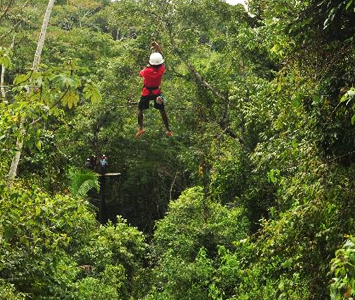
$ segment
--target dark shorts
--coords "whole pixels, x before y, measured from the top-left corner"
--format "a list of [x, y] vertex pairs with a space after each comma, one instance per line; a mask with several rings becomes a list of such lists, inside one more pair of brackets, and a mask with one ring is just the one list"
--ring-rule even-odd
[[154, 100], [154, 108], [160, 110], [164, 110], [164, 103], [160, 104], [159, 104], [156, 102], [156, 98], [162, 94], [157, 94], [159, 95], [153, 95], [141, 96], [140, 103], [139, 101], [138, 107], [140, 110], [149, 109], [150, 101]]

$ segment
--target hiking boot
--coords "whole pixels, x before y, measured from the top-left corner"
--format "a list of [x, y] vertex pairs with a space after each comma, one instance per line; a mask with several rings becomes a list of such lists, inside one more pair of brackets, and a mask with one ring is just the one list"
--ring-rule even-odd
[[142, 134], [144, 134], [146, 130], [144, 129], [138, 129], [138, 132], [136, 134], [136, 138], [140, 139], [138, 138], [140, 138]]
[[172, 131], [166, 131], [166, 135], [169, 137], [172, 137], [173, 135]]

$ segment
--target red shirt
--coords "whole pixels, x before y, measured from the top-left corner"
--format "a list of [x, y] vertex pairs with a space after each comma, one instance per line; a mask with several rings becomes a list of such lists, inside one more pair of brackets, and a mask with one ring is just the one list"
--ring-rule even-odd
[[[161, 93], [160, 86], [162, 81], [162, 78], [165, 72], [165, 65], [162, 65], [158, 67], [147, 67], [143, 69], [140, 73], [140, 76], [144, 78], [143, 84], [145, 86], [142, 90], [141, 96], [146, 96], [151, 94], [156, 95]], [[159, 87], [158, 89], [154, 90], [148, 90], [146, 87]]]

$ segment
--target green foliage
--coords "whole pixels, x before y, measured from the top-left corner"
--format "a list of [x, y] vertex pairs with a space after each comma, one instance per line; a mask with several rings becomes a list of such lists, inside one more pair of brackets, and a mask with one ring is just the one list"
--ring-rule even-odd
[[217, 255], [219, 245], [223, 245], [225, 248], [234, 249], [233, 242], [246, 237], [248, 230], [248, 222], [240, 208], [227, 208], [204, 197], [201, 187], [197, 187], [185, 191], [176, 201], [170, 203], [168, 212], [164, 219], [158, 222], [153, 241], [153, 252], [158, 265], [155, 269], [156, 283], [151, 295], [152, 299], [188, 299], [194, 298], [199, 299], [208, 299], [208, 286], [212, 284], [215, 272], [214, 260]]
[[11, 63], [11, 58], [10, 60], [11, 53], [8, 49], [0, 47], [0, 65], [2, 65], [6, 68], [11, 68], [12, 64]]
[[246, 160], [245, 154], [242, 149], [235, 145], [234, 145], [229, 149], [219, 149], [219, 159], [214, 162], [211, 177], [211, 183], [210, 190], [214, 197], [223, 203], [233, 202], [241, 196], [248, 183], [247, 180], [248, 174], [247, 158]]
[[75, 196], [77, 195], [82, 197], [86, 196], [89, 191], [94, 188], [95, 188], [97, 192], [100, 190], [100, 185], [98, 179], [98, 175], [92, 171], [90, 170], [70, 170], [69, 176], [70, 176], [72, 182], [70, 188], [71, 193]]
[[[355, 89], [353, 88], [351, 88], [341, 97], [340, 102], [341, 103], [346, 102], [347, 107], [349, 104], [354, 102], [355, 94]], [[354, 114], [351, 118], [351, 124], [354, 125], [355, 123], [355, 116]], [[354, 104], [352, 104], [351, 108], [353, 111], [355, 107]]]
[[78, 272], [76, 264], [71, 257], [71, 253], [77, 251], [82, 241], [81, 237], [86, 235], [96, 225], [92, 215], [86, 208], [85, 203], [62, 196], [58, 196], [52, 199], [39, 191], [29, 191], [20, 193], [9, 192], [3, 193], [0, 201], [2, 214], [1, 231], [2, 240], [1, 255], [1, 278], [15, 285], [17, 290], [37, 296], [59, 295], [64, 286], [70, 287]]
[[78, 286], [77, 299], [86, 299], [84, 300], [95, 299], [101, 300], [110, 299], [116, 299], [122, 297], [118, 291], [122, 286], [125, 279], [124, 271], [122, 266], [114, 266], [108, 265], [103, 274], [98, 277], [100, 278], [91, 277], [87, 277], [81, 280]]
[[[349, 238], [342, 248], [344, 236], [354, 231], [354, 99], [354, 1], [248, 0], [248, 13], [242, 5], [233, 6], [219, 0], [177, 1], [155, 0], [122, 1], [88, 0], [56, 2], [41, 61], [43, 65], [38, 73], [29, 72], [46, 1], [1, 1], [0, 28], [0, 62], [6, 67], [5, 78], [6, 102], [0, 103], [0, 149], [1, 153], [0, 174], [4, 177], [11, 163], [18, 138], [23, 138], [25, 145], [20, 162], [18, 189], [8, 191], [1, 182], [0, 219], [0, 298], [9, 299], [175, 299], [279, 299], [310, 300], [351, 298], [353, 293], [353, 237]], [[108, 154], [111, 169], [122, 174], [119, 178], [107, 179], [106, 194], [110, 223], [99, 226], [84, 199], [60, 195], [57, 191], [66, 191], [68, 169], [82, 168], [87, 156]], [[166, 139], [159, 113], [152, 109], [145, 111], [144, 125], [148, 132], [139, 140], [135, 139], [136, 109], [142, 83], [138, 72], [148, 61], [151, 40], [157, 40], [162, 46], [167, 69], [163, 84], [166, 106], [174, 137]], [[92, 173], [77, 171], [72, 176], [71, 193], [83, 197], [92, 186], [98, 188], [97, 177]], [[128, 223], [149, 233], [150, 266], [145, 262], [147, 247], [142, 234]]]
[[65, 1], [65, 5], [57, 5], [54, 10], [53, 15], [54, 13], [53, 21], [56, 25], [64, 30], [70, 31], [78, 27], [90, 27], [96, 30], [95, 14], [103, 8], [108, 1], [104, 0], [100, 1], [94, 0], [86, 0], [84, 1], [78, 1], [74, 3], [70, 1]]
[[342, 248], [338, 249], [335, 253], [335, 257], [331, 261], [331, 273], [334, 277], [332, 278], [331, 287], [331, 299], [337, 300], [338, 299], [351, 299], [351, 297], [355, 295], [355, 247], [354, 238], [351, 236], [349, 236], [344, 244]]
[[0, 273], [2, 286], [1, 296], [8, 294], [11, 299], [24, 299], [24, 295], [38, 299], [45, 299], [51, 297], [62, 299], [68, 298], [73, 299], [104, 299], [104, 297], [119, 297], [123, 299], [129, 299], [129, 291], [141, 262], [145, 247], [141, 233], [127, 225], [124, 220], [119, 219], [116, 226], [110, 224], [105, 227], [99, 227], [92, 213], [88, 209], [87, 203], [81, 200], [59, 195], [51, 197], [37, 189], [26, 191], [18, 187], [17, 192], [2, 190], [0, 203], [1, 213], [0, 234], [1, 238], [0, 263]]
[[86, 83], [84, 88], [83, 91], [85, 94], [85, 99], [92, 99], [90, 100], [94, 103], [97, 103], [101, 101], [102, 99], [102, 97], [97, 86], [93, 83], [91, 82], [87, 82], [89, 83]]
[[163, 266], [165, 269], [158, 273], [158, 285], [154, 287], [146, 299], [192, 299], [190, 298], [199, 299], [208, 299], [209, 293], [208, 287], [214, 272], [213, 261], [208, 256], [205, 249], [201, 248], [197, 254], [196, 258], [192, 261], [185, 261], [175, 256], [173, 252], [167, 254], [166, 259], [167, 259]]
[[182, 257], [187, 260], [192, 259], [196, 256], [196, 252], [203, 246], [207, 250], [209, 255], [215, 254], [217, 245], [227, 245], [234, 239], [238, 240], [244, 237], [247, 230], [248, 221], [244, 218], [238, 219], [238, 215], [243, 213], [240, 208], [234, 209], [229, 209], [204, 197], [201, 187], [196, 187], [185, 191], [176, 201], [170, 203], [168, 213], [165, 218], [157, 223], [157, 228], [155, 234], [155, 251], [166, 251], [168, 245], [170, 250], [174, 250], [175, 254]]
[[18, 293], [14, 287], [15, 286], [8, 283], [7, 284], [4, 280], [0, 280], [0, 299], [3, 300], [22, 300], [26, 299], [26, 295], [23, 293]]
[[[144, 236], [136, 229], [128, 225], [126, 221], [121, 217], [117, 217], [116, 224], [109, 223], [104, 227], [102, 226], [92, 234], [84, 247], [77, 253], [76, 257], [80, 263], [91, 266], [91, 278], [84, 276], [79, 285], [79, 290], [85, 295], [104, 299], [105, 295], [120, 297], [120, 299], [130, 299], [134, 295], [140, 295], [142, 291], [134, 288], [139, 284], [142, 265], [147, 246], [144, 241]], [[101, 288], [93, 290], [95, 286]]]

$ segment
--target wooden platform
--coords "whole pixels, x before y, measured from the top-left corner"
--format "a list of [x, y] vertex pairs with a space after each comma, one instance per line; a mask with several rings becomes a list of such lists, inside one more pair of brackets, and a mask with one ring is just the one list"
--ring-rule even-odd
[[98, 174], [98, 176], [112, 177], [116, 176], [120, 176], [122, 174], [120, 173], [107, 173], [103, 174]]

